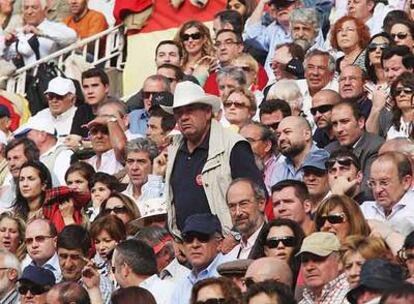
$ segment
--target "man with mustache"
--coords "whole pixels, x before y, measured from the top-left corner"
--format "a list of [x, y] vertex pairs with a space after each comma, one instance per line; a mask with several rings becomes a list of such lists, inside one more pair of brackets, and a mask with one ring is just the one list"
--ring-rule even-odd
[[234, 227], [241, 235], [241, 240], [239, 244], [233, 248], [228, 255], [232, 257], [232, 258], [241, 259], [251, 258], [255, 248], [258, 236], [263, 227], [265, 220], [264, 212], [266, 200], [265, 191], [248, 178], [241, 178], [233, 181], [230, 185], [227, 192], [227, 202]]

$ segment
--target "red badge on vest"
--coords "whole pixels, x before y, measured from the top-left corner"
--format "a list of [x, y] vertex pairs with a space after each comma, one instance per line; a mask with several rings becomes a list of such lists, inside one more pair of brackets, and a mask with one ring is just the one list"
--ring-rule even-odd
[[200, 173], [198, 176], [197, 174], [195, 181], [196, 179], [196, 183], [199, 187], [200, 186], [204, 185], [202, 183], [202, 176]]

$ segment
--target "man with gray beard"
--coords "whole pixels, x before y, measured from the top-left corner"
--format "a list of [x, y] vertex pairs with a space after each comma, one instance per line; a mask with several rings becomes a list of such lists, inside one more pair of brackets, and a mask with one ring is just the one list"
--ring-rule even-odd
[[313, 49], [322, 49], [324, 42], [323, 36], [320, 30], [320, 23], [317, 11], [313, 8], [297, 8], [293, 10], [289, 17], [291, 36], [294, 43], [299, 45], [303, 48], [304, 52]]
[[15, 304], [20, 303], [20, 298], [19, 294], [17, 290], [17, 281], [21, 274], [21, 269], [19, 261], [15, 255], [5, 250], [0, 249], [0, 303], [5, 304]]
[[311, 162], [316, 158], [325, 157], [329, 157], [329, 153], [325, 149], [320, 149], [313, 143], [311, 127], [305, 118], [298, 116], [290, 116], [283, 119], [277, 128], [276, 135], [278, 142], [279, 151], [286, 157], [284, 161], [279, 164], [275, 169], [271, 179], [271, 184], [273, 185], [280, 181], [287, 179], [299, 180], [303, 181], [303, 164]]

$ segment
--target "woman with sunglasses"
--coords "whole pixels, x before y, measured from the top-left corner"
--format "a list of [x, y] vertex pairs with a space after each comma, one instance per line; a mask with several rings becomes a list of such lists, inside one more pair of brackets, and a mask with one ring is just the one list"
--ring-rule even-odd
[[361, 20], [351, 16], [344, 16], [336, 21], [331, 31], [331, 46], [337, 51], [343, 52], [345, 55], [337, 59], [337, 70], [339, 73], [344, 66], [351, 65], [356, 65], [365, 70], [364, 62], [365, 58], [365, 49], [370, 38], [369, 29]]
[[255, 259], [262, 257], [274, 257], [286, 262], [290, 267], [294, 276], [293, 282], [296, 282], [296, 278], [298, 274], [300, 264], [295, 258], [295, 254], [299, 251], [305, 235], [299, 224], [292, 220], [279, 218], [266, 223], [258, 237], [258, 245], [257, 250], [252, 258]]
[[36, 218], [43, 218], [44, 216], [42, 208], [45, 200], [46, 190], [52, 188], [52, 181], [50, 173], [47, 167], [39, 161], [28, 161], [22, 165], [20, 172], [16, 189], [16, 198], [13, 205], [14, 213], [26, 221]]
[[414, 113], [413, 101], [414, 89], [414, 75], [410, 72], [405, 72], [398, 76], [391, 86], [391, 95], [393, 99], [394, 105], [392, 111], [392, 124], [388, 131], [386, 136], [387, 140], [392, 139], [398, 137], [408, 137], [412, 136], [413, 129]]
[[191, 296], [190, 304], [232, 304], [242, 304], [242, 296], [241, 292], [239, 288], [231, 279], [224, 277], [220, 277], [218, 278], [208, 278], [200, 281], [195, 284], [192, 289]]
[[352, 235], [368, 236], [371, 231], [367, 223], [357, 202], [345, 195], [332, 195], [318, 206], [315, 215], [316, 231], [330, 232], [336, 235], [341, 243], [344, 243], [347, 236]]
[[347, 237], [341, 248], [341, 259], [348, 282], [351, 288], [356, 287], [359, 283], [359, 276], [362, 264], [367, 260], [372, 259], [392, 259], [393, 255], [389, 248], [381, 238], [372, 236], [366, 237], [359, 235], [352, 235]]
[[225, 97], [223, 102], [224, 112], [225, 119], [235, 126], [240, 130], [242, 127], [250, 122], [255, 114], [257, 109], [255, 96], [249, 91], [242, 87], [230, 91], [229, 95]]
[[184, 73], [196, 77], [202, 87], [203, 86], [208, 76], [211, 69], [215, 69], [216, 65], [216, 60], [214, 54], [214, 48], [209, 29], [202, 23], [198, 21], [192, 20], [184, 23], [178, 31], [174, 39], [178, 43], [180, 44], [183, 50], [183, 60], [182, 65]]
[[406, 19], [401, 19], [395, 22], [394, 22], [390, 28], [390, 32], [389, 33], [393, 40], [396, 45], [404, 45], [408, 47], [411, 51], [413, 51], [414, 43], [414, 22], [410, 20]]
[[383, 67], [381, 63], [381, 58], [383, 50], [392, 44], [392, 39], [390, 35], [385, 32], [381, 32], [371, 37], [368, 45], [366, 54], [365, 59], [365, 66], [369, 80], [368, 85], [373, 91], [376, 85], [380, 85], [386, 88], [388, 85], [384, 75], [384, 71]]
[[129, 197], [123, 194], [117, 192], [113, 192], [106, 200], [102, 202], [99, 217], [111, 214], [115, 215], [117, 217], [126, 225], [132, 220], [136, 219], [140, 217], [140, 213], [137, 206], [133, 200]]

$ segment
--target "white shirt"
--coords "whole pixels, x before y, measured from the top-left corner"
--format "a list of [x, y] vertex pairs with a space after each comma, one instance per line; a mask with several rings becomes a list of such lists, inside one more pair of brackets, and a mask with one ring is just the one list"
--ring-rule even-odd
[[104, 14], [104, 15], [109, 26], [113, 26], [115, 23], [115, 18], [113, 14], [114, 7], [115, 1], [113, 0], [89, 0], [88, 3], [88, 7], [101, 13]]
[[174, 258], [160, 273], [160, 279], [164, 281], [168, 281], [174, 284], [175, 284], [190, 274], [190, 269], [187, 268], [183, 266], [178, 262], [177, 258]]
[[156, 275], [156, 273], [139, 284], [139, 287], [146, 289], [151, 292], [155, 299], [157, 304], [167, 304], [171, 303], [171, 298], [175, 288], [175, 285], [171, 282], [164, 280], [162, 280]]
[[238, 245], [237, 245], [227, 254], [225, 256], [235, 260], [238, 259], [248, 259], [250, 253], [263, 226], [262, 224], [247, 240], [248, 241], [244, 243], [242, 239]]
[[414, 190], [410, 189], [404, 195], [399, 202], [394, 205], [391, 212], [388, 216], [385, 215], [384, 210], [379, 204], [374, 201], [366, 201], [361, 205], [361, 209], [364, 216], [367, 220], [372, 219], [380, 220], [388, 223], [399, 232], [405, 235], [407, 235], [414, 230]]
[[402, 116], [401, 115], [400, 122], [400, 128], [398, 132], [393, 124], [392, 126], [391, 126], [387, 133], [386, 139], [389, 140], [395, 138], [402, 138], [400, 137], [408, 138], [412, 129], [410, 126], [411, 123], [409, 122], [405, 122]]
[[49, 108], [47, 108], [37, 113], [34, 117], [39, 118], [44, 118], [46, 122], [47, 121], [52, 121], [56, 130], [58, 137], [62, 137], [70, 134], [74, 116], [77, 109], [74, 105], [71, 108], [56, 117], [54, 117], [51, 113]]
[[98, 172], [103, 172], [112, 175], [118, 172], [123, 169], [123, 165], [116, 159], [116, 157], [114, 149], [111, 149], [101, 155], [101, 164], [99, 168], [97, 168], [97, 164], [98, 158], [96, 155], [85, 161], [87, 162], [94, 167], [95, 171]]
[[[77, 35], [75, 31], [64, 24], [63, 23], [51, 21], [44, 19], [37, 27], [41, 32], [41, 36], [38, 35], [40, 58], [43, 58], [76, 42], [77, 38]], [[19, 53], [21, 54], [26, 65], [36, 62], [36, 55], [32, 48], [27, 41], [35, 35], [31, 33], [27, 34], [23, 33], [23, 28], [20, 28], [16, 30], [17, 32], [17, 37], [19, 42], [17, 48]], [[7, 57], [14, 57], [16, 54], [16, 42], [13, 42], [5, 51]]]
[[[65, 178], [65, 174], [70, 165], [71, 157], [73, 155], [73, 151], [69, 149], [60, 150], [56, 156], [57, 149], [64, 144], [57, 143], [52, 147], [41, 155], [40, 154], [39, 160], [47, 166], [52, 175], [52, 180], [55, 179], [54, 183], [53, 181], [54, 186], [56, 181], [58, 185], [66, 185]], [[53, 159], [55, 159], [54, 163], [52, 165]]]

